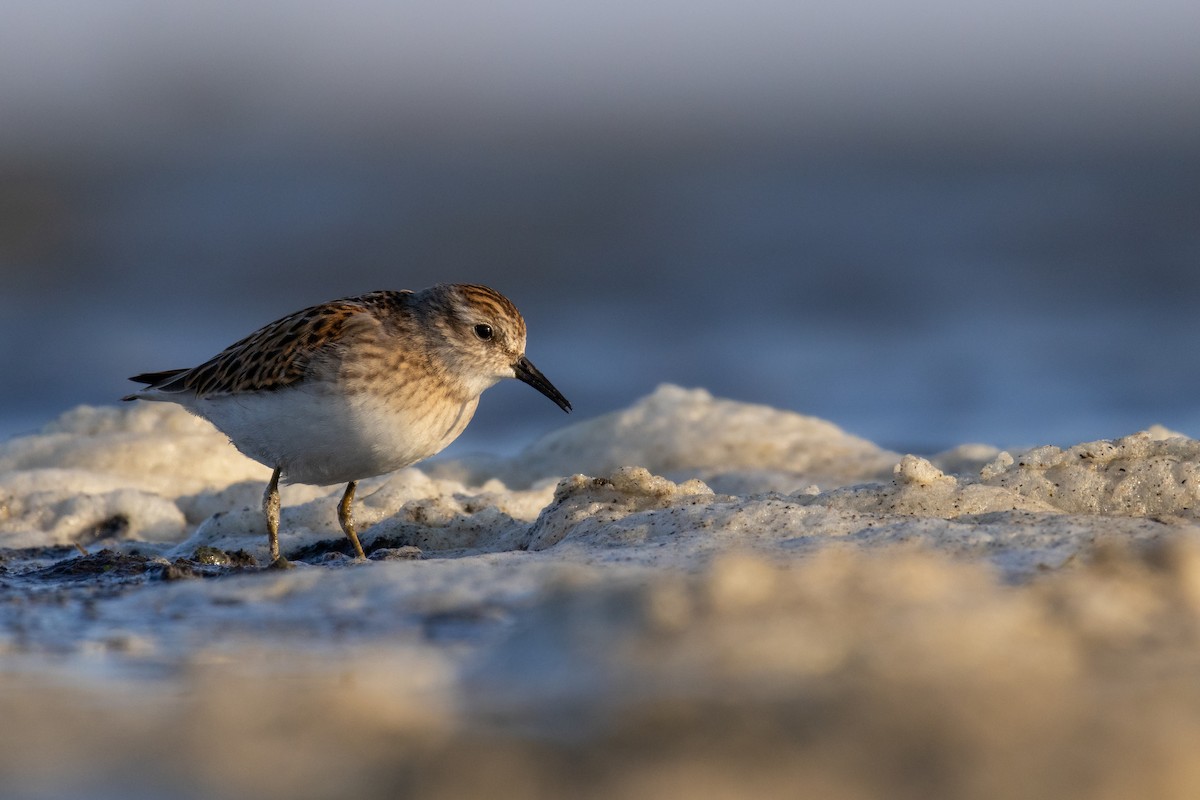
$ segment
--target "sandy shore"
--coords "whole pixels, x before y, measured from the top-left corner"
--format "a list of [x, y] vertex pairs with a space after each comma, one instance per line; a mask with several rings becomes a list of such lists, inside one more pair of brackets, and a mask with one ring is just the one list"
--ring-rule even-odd
[[1200, 536], [1200, 443], [1159, 428], [1108, 441], [1009, 453], [969, 444], [928, 459], [886, 451], [821, 420], [666, 386], [621, 412], [568, 426], [517, 455], [436, 462], [362, 484], [360, 515], [370, 562], [349, 561], [334, 515], [338, 488], [285, 487], [282, 546], [299, 565], [291, 571], [262, 571], [267, 541], [257, 507], [267, 470], [241, 457], [210, 426], [173, 407], [77, 408], [39, 434], [0, 444], [0, 779], [5, 797], [590, 797], [1055, 798], [1196, 797], [1200, 787]]

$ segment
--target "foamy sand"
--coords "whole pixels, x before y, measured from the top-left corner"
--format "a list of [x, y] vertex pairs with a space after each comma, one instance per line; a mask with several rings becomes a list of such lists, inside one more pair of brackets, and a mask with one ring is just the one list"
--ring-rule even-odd
[[927, 459], [885, 451], [822, 420], [666, 386], [624, 411], [567, 427], [511, 458], [483, 457], [438, 462], [361, 484], [358, 516], [371, 563], [349, 562], [334, 515], [339, 488], [285, 487], [282, 549], [301, 564], [291, 572], [259, 571], [267, 546], [258, 504], [269, 471], [243, 458], [212, 427], [169, 405], [76, 409], [40, 433], [0, 444], [0, 721], [0, 793], [7, 797], [586, 797], [1056, 798], [1197, 797], [1200, 787], [1200, 443], [1158, 428], [1113, 440], [1009, 454], [973, 444]]

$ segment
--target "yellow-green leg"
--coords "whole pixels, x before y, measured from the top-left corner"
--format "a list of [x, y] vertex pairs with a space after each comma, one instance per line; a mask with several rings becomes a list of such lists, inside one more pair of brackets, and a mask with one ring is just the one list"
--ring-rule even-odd
[[352, 514], [352, 504], [356, 489], [357, 481], [351, 481], [348, 485], [338, 506], [338, 519], [343, 531], [352, 544], [358, 559], [365, 559], [366, 557], [356, 532]]
[[278, 561], [280, 557], [278, 537], [281, 504], [279, 495], [278, 486], [280, 475], [280, 468], [276, 467], [273, 472], [271, 479], [264, 493], [263, 500], [263, 509], [266, 520], [269, 542], [270, 556], [272, 563]]

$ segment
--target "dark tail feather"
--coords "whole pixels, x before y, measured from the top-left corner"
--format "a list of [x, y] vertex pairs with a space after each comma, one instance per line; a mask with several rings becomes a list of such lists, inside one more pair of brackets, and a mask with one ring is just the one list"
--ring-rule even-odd
[[175, 369], [163, 371], [142, 373], [131, 377], [128, 380], [153, 386], [163, 383], [188, 371], [187, 369]]
[[[130, 377], [129, 380], [147, 385], [151, 388], [160, 389], [166, 389], [171, 382], [189, 371], [188, 369], [175, 369], [163, 371], [143, 373]], [[121, 399], [127, 401], [138, 399], [136, 395], [130, 394]]]

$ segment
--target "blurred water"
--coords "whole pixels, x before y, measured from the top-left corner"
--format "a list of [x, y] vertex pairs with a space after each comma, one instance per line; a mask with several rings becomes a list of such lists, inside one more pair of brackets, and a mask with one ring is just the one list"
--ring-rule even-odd
[[[1193, 367], [1200, 247], [1200, 17], [1193, 2], [968, 2], [726, 3], [643, 0], [593, 6], [522, 0], [498, 10], [490, 3], [291, 2], [167, 4], [123, 0], [7, 7], [0, 37], [0, 437], [32, 429], [75, 403], [112, 403], [128, 389], [124, 375], [197, 363], [258, 326], [314, 302], [370, 290], [458, 280], [490, 283], [515, 299], [530, 321], [530, 356], [577, 406], [576, 419], [624, 406], [665, 380], [824, 417], [885, 445], [923, 451], [974, 439], [1012, 446], [1122, 435], [1155, 422], [1200, 435]], [[457, 449], [511, 449], [569, 420], [526, 386], [493, 388]]]
[[[530, 322], [529, 355], [576, 405], [576, 419], [621, 407], [665, 380], [824, 417], [882, 444], [925, 451], [974, 439], [1008, 446], [1118, 436], [1155, 422], [1200, 435], [1199, 379], [1189, 357], [1200, 343], [1193, 312], [1200, 284], [1200, 159], [1193, 154], [1097, 159], [824, 157], [802, 148], [737, 148], [677, 153], [629, 150], [391, 154], [368, 152], [311, 155], [227, 152], [117, 164], [42, 165], [6, 180], [5, 204], [22, 212], [8, 221], [0, 313], [1, 435], [28, 430], [75, 403], [114, 403], [131, 373], [195, 364], [261, 324], [307, 304], [376, 288], [415, 288], [448, 279], [489, 283], [513, 297]], [[569, 420], [526, 387], [514, 383], [491, 390], [456, 450], [513, 448]]]

